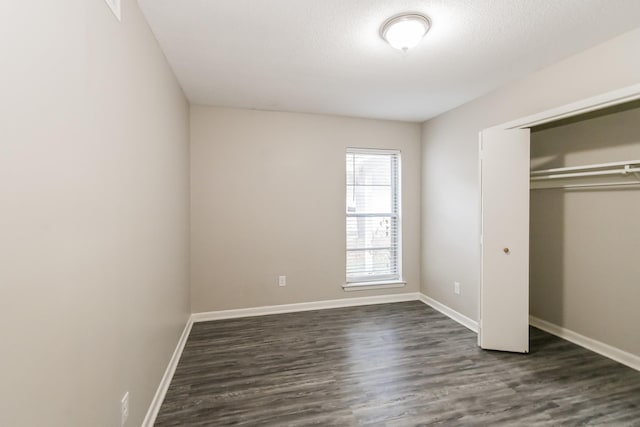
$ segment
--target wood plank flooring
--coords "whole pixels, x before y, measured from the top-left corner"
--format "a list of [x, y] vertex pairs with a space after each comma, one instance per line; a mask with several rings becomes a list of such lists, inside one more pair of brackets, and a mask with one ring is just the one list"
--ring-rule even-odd
[[640, 373], [580, 347], [536, 329], [531, 329], [531, 353], [527, 355], [482, 351], [476, 346], [476, 335], [423, 303], [419, 301], [195, 323], [156, 422], [156, 426], [404, 426], [427, 425], [458, 426], [559, 426], [640, 426]]

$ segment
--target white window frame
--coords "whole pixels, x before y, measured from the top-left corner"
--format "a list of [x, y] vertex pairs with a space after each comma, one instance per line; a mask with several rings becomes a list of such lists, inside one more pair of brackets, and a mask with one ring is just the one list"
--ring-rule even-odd
[[[403, 281], [402, 260], [402, 171], [402, 158], [400, 150], [390, 149], [381, 149], [357, 148], [347, 147], [345, 155], [352, 153], [359, 154], [396, 155], [398, 159], [396, 169], [395, 195], [397, 199], [397, 212], [385, 213], [351, 213], [347, 211], [346, 194], [348, 184], [345, 167], [345, 196], [343, 199], [345, 202], [344, 210], [345, 214], [345, 227], [347, 218], [352, 217], [369, 217], [390, 216], [395, 218], [397, 222], [397, 233], [395, 239], [395, 245], [397, 274], [391, 275], [382, 275], [365, 277], [356, 280], [346, 277], [346, 282], [343, 286], [344, 291], [357, 290], [364, 290], [378, 288], [392, 288], [403, 287], [407, 283]], [[345, 228], [345, 263], [347, 258], [347, 254], [352, 250], [346, 249], [346, 240], [347, 236]]]

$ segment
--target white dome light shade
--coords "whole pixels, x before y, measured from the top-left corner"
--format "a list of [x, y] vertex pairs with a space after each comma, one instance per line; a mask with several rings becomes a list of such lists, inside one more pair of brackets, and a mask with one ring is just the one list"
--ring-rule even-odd
[[380, 31], [381, 37], [393, 47], [399, 50], [406, 51], [411, 48], [415, 47], [429, 30], [431, 25], [430, 20], [425, 16], [417, 14], [406, 14], [391, 18], [384, 23]]

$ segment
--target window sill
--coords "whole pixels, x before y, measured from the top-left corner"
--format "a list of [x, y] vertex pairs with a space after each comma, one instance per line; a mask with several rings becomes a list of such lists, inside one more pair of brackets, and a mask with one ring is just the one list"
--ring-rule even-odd
[[393, 288], [398, 288], [405, 287], [406, 283], [405, 281], [380, 281], [378, 282], [365, 282], [351, 283], [343, 284], [342, 287], [344, 291], [352, 291], [371, 290]]

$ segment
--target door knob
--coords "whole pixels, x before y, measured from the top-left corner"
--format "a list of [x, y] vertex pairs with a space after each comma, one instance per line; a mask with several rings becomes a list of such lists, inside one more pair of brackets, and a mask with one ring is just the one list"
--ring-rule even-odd
[[510, 253], [510, 249], [507, 247], [506, 246], [503, 250], [505, 254], [509, 254]]

